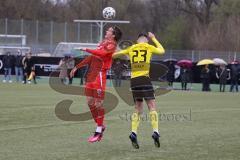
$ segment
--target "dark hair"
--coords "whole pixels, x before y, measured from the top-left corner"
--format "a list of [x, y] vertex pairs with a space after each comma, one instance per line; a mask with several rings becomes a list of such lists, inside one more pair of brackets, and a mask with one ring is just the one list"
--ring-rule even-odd
[[148, 40], [148, 35], [144, 33], [140, 33], [138, 36], [138, 38], [142, 37], [146, 37]]
[[120, 28], [116, 26], [111, 27], [113, 28], [113, 34], [116, 36], [114, 37], [115, 41], [119, 42], [118, 41], [121, 39], [122, 35], [122, 32]]

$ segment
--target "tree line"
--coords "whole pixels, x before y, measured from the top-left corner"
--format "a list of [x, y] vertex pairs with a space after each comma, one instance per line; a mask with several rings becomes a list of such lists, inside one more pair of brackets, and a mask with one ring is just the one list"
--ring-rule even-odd
[[240, 51], [240, 0], [0, 0], [0, 18], [36, 20], [42, 21], [71, 22], [75, 19], [102, 19], [102, 9], [107, 6], [112, 6], [117, 10], [116, 19], [121, 20], [127, 20], [131, 21], [131, 24], [121, 26], [124, 33], [124, 39], [129, 39], [134, 40], [138, 33], [141, 32], [151, 31], [155, 33], [167, 49], [190, 49], [228, 51]]

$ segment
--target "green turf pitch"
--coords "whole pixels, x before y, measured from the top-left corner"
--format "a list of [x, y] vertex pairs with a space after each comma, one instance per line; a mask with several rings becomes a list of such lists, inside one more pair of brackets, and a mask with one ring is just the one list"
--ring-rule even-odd
[[[117, 160], [181, 160], [240, 160], [240, 94], [232, 93], [221, 93], [215, 92], [205, 93], [193, 91], [190, 92], [172, 91], [166, 95], [157, 97], [156, 101], [161, 113], [160, 132], [161, 130], [161, 149], [155, 148], [151, 138], [151, 129], [150, 122], [145, 119], [140, 125], [139, 132], [139, 138], [140, 150], [133, 149], [129, 141], [128, 136], [130, 132], [130, 121], [125, 117], [132, 113], [134, 107], [130, 107], [121, 100], [115, 110], [106, 115], [106, 120], [107, 128], [104, 137], [102, 141], [94, 144], [89, 144], [87, 141], [88, 136], [91, 135], [95, 127], [92, 120], [83, 122], [65, 122], [57, 118], [54, 113], [55, 105], [63, 99], [70, 99], [75, 100], [71, 108], [72, 112], [79, 113], [88, 110], [85, 99], [80, 97], [60, 94], [50, 89], [47, 83], [34, 85], [10, 84], [6, 84], [0, 83], [0, 160]], [[114, 94], [116, 94], [113, 89], [109, 90]]]

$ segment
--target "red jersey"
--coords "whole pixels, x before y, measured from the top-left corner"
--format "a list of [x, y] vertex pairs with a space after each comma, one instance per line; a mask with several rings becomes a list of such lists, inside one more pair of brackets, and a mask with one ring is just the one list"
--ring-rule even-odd
[[101, 71], [103, 64], [102, 60], [99, 58], [95, 56], [89, 56], [87, 57], [78, 64], [77, 63], [76, 68], [78, 68], [78, 69], [82, 67], [87, 65], [88, 67], [86, 78], [86, 82], [88, 83], [90, 82], [94, 82], [96, 78], [99, 74], [100, 70]]
[[98, 46], [97, 49], [94, 50], [90, 49], [86, 49], [86, 51], [92, 54], [101, 58], [103, 62], [103, 66], [102, 68], [103, 70], [107, 70], [111, 68], [112, 60], [112, 56], [115, 51], [117, 47], [117, 43], [113, 40], [108, 40], [107, 39], [103, 40]]

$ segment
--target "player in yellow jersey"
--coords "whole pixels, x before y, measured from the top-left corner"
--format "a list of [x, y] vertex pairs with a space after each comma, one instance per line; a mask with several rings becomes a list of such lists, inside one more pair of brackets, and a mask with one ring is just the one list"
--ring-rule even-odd
[[[152, 138], [153, 138], [155, 146], [159, 148], [160, 146], [160, 142], [159, 140], [160, 136], [158, 128], [158, 114], [156, 110], [154, 91], [149, 75], [151, 58], [153, 54], [164, 54], [165, 50], [155, 37], [154, 33], [149, 32], [148, 35], [144, 34], [139, 35], [137, 40], [137, 44], [131, 46], [124, 50], [118, 52], [113, 55], [114, 58], [123, 55], [128, 55], [130, 59], [131, 67], [131, 88], [135, 105], [135, 112], [133, 113], [131, 118], [132, 132], [129, 137], [131, 141], [134, 148], [138, 149], [139, 147], [137, 139], [137, 131], [140, 121], [140, 117], [143, 111], [143, 98], [146, 102], [149, 110], [150, 119], [153, 130]], [[151, 45], [148, 43], [150, 38], [156, 46]]]

